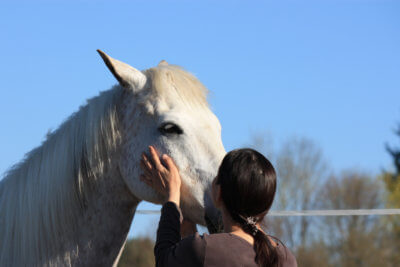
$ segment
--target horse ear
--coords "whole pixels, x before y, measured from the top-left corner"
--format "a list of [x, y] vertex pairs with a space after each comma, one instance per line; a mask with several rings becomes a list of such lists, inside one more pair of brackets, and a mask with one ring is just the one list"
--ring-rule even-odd
[[113, 58], [108, 55], [102, 51], [98, 49], [97, 51], [100, 55], [108, 68], [114, 76], [118, 81], [122, 87], [127, 88], [131, 88], [139, 90], [143, 88], [146, 82], [147, 78], [143, 73], [127, 64]]
[[167, 61], [163, 60], [161, 60], [158, 65], [159, 66], [164, 66], [168, 65]]

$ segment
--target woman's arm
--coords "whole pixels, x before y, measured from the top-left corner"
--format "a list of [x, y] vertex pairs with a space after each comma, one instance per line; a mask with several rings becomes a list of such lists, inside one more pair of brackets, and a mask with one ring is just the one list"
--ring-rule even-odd
[[174, 202], [168, 202], [163, 205], [161, 212], [161, 215], [157, 232], [156, 244], [154, 249], [154, 253], [156, 258], [156, 266], [167, 266], [168, 260], [168, 255], [175, 246], [181, 239], [180, 230], [180, 223], [182, 219], [182, 216], [178, 208]]
[[182, 216], [179, 208], [172, 202], [166, 202], [163, 206], [161, 212], [161, 216], [157, 233], [157, 238], [154, 250], [156, 261], [156, 267], [173, 266], [173, 267], [186, 266], [190, 266], [192, 267], [203, 266], [205, 251], [205, 241], [197, 233], [181, 240], [180, 229], [180, 224], [182, 221]]
[[[179, 207], [180, 197], [180, 189], [181, 181], [178, 169], [171, 158], [164, 154], [162, 158], [166, 164], [166, 167], [161, 163], [157, 152], [151, 145], [150, 148], [151, 161], [145, 154], [142, 154], [141, 166], [144, 172], [141, 178], [147, 184], [167, 199], [161, 210], [161, 215], [157, 234], [157, 238], [154, 252], [156, 259], [156, 266], [201, 266], [204, 258], [205, 242], [202, 237], [197, 234], [181, 240], [181, 225], [183, 218]], [[196, 228], [194, 224], [190, 222], [186, 222], [182, 227], [183, 235], [189, 234], [194, 232]]]

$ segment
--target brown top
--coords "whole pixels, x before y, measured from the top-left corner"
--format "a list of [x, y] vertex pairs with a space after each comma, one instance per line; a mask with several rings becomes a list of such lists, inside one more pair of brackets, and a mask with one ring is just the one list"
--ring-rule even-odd
[[[168, 202], [163, 205], [161, 212], [161, 216], [157, 233], [157, 240], [154, 250], [157, 267], [171, 266], [176, 267], [200, 267], [205, 266], [210, 267], [214, 266], [223, 267], [227, 266], [232, 267], [258, 267], [255, 261], [256, 254], [252, 245], [248, 242], [240, 237], [230, 233], [210, 234], [212, 235], [205, 234], [201, 236], [197, 233], [181, 240], [180, 231], [180, 225], [182, 218], [180, 210], [174, 202]], [[281, 255], [281, 259], [282, 267], [297, 267], [296, 257], [285, 247], [279, 243], [277, 247]]]

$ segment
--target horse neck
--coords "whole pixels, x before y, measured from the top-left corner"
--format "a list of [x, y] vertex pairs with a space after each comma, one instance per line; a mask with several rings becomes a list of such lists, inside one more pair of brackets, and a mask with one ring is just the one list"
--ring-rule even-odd
[[117, 166], [102, 176], [102, 183], [98, 184], [89, 198], [88, 205], [83, 215], [79, 220], [78, 224], [80, 225], [79, 229], [77, 233], [78, 240], [77, 242], [78, 246], [67, 249], [68, 253], [72, 252], [77, 255], [71, 260], [72, 266], [110, 266], [117, 262], [127, 236], [139, 200], [131, 194], [123, 180]]
[[90, 100], [89, 103], [72, 116], [47, 138], [43, 145], [31, 151], [23, 162], [13, 168], [0, 183], [0, 266], [23, 266], [86, 265], [90, 262], [109, 262], [116, 258], [127, 234], [138, 200], [130, 194], [119, 174], [116, 161], [110, 162], [118, 157], [118, 146], [116, 141], [118, 135], [117, 122], [115, 118], [116, 102], [120, 91], [114, 88]]

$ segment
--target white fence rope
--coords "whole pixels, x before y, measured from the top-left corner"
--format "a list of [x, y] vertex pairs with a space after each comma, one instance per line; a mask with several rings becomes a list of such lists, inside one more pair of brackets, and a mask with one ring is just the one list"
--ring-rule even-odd
[[[291, 216], [358, 216], [381, 215], [400, 215], [400, 209], [347, 209], [343, 210], [314, 210], [292, 211], [270, 211], [267, 216], [284, 216], [282, 217]], [[160, 214], [160, 210], [137, 210], [136, 213], [138, 214], [153, 215]]]

